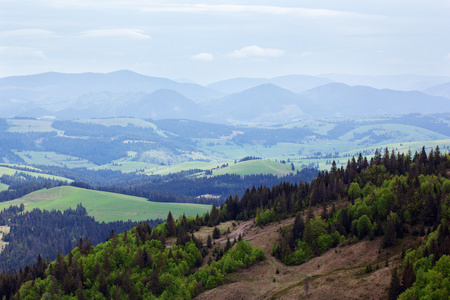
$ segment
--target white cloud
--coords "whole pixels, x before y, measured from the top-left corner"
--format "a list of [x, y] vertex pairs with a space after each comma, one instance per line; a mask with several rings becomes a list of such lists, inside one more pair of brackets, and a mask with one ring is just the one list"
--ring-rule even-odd
[[83, 37], [117, 37], [121, 38], [142, 39], [151, 39], [151, 37], [144, 32], [145, 31], [134, 29], [122, 29], [118, 28], [120, 29], [106, 29], [90, 30], [82, 32], [81, 35]]
[[327, 9], [317, 9], [298, 7], [288, 7], [264, 5], [245, 5], [199, 4], [177, 4], [149, 5], [142, 4], [139, 9], [149, 12], [173, 12], [196, 13], [218, 13], [222, 14], [225, 13], [229, 14], [244, 13], [248, 13], [280, 15], [292, 15], [315, 18], [320, 17], [341, 17], [360, 16], [364, 14], [350, 12]]
[[445, 60], [450, 61], [450, 53], [448, 53], [444, 58]]
[[210, 53], [199, 53], [195, 55], [190, 58], [194, 60], [204, 61], [208, 62], [213, 60], [214, 58], [212, 54]]
[[17, 29], [19, 30], [15, 30], [5, 31], [1, 32], [0, 35], [6, 37], [49, 37], [54, 36], [54, 33], [50, 31], [46, 30], [38, 29]]
[[73, 0], [42, 0], [50, 6], [61, 9], [80, 8], [90, 9], [115, 10], [124, 10], [122, 11], [137, 10], [147, 12], [165, 12], [184, 13], [219, 14], [234, 14], [238, 13], [253, 14], [287, 15], [291, 15], [309, 18], [328, 17], [341, 17], [370, 16], [362, 13], [331, 9], [307, 8], [295, 6], [259, 5], [231, 4], [182, 3], [168, 3], [164, 1], [122, 0], [109, 1]]
[[269, 48], [262, 48], [256, 45], [252, 45], [254, 46], [250, 46], [244, 47], [229, 54], [229, 56], [237, 58], [256, 57], [277, 57], [285, 55], [285, 51], [281, 49]]
[[7, 59], [46, 59], [47, 57], [44, 52], [40, 49], [28, 47], [22, 47], [4, 46], [0, 46], [0, 57], [3, 57]]

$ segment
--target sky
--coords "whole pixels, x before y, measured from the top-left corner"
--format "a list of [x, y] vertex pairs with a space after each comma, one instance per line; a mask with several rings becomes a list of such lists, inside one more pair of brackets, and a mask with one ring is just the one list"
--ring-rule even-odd
[[450, 76], [450, 1], [446, 0], [350, 0], [326, 0], [304, 1], [300, 0], [256, 1], [216, 1], [88, 0], [0, 0], [0, 77], [41, 73], [52, 71], [69, 73], [96, 72], [105, 73], [125, 69], [151, 76], [179, 79], [184, 78], [203, 84], [229, 78], [242, 77], [268, 78], [291, 74], [317, 75], [331, 73], [366, 75], [390, 75], [409, 74]]

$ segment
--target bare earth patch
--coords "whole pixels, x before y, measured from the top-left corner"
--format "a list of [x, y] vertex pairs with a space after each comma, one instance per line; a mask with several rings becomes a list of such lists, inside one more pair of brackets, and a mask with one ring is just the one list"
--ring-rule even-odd
[[[230, 235], [230, 239], [244, 228], [243, 239], [249, 241], [251, 245], [259, 247], [265, 251], [266, 257], [265, 261], [256, 264], [247, 269], [236, 272], [225, 277], [225, 284], [214, 289], [206, 291], [195, 299], [306, 299], [305, 286], [305, 278], [308, 277], [308, 299], [386, 299], [392, 270], [400, 261], [400, 254], [403, 244], [406, 248], [413, 243], [414, 239], [407, 239], [400, 241], [396, 247], [381, 250], [381, 237], [371, 241], [367, 238], [353, 245], [340, 246], [331, 249], [319, 257], [312, 259], [306, 263], [299, 266], [287, 266], [270, 255], [271, 248], [276, 242], [279, 234], [278, 229], [293, 223], [294, 217], [280, 222], [276, 222], [260, 228], [253, 225], [253, 220], [241, 223]], [[374, 271], [365, 274], [365, 266], [370, 263]], [[389, 259], [389, 266], [385, 266], [386, 257]], [[275, 274], [278, 268], [279, 273]], [[315, 211], [315, 215], [319, 212]]]

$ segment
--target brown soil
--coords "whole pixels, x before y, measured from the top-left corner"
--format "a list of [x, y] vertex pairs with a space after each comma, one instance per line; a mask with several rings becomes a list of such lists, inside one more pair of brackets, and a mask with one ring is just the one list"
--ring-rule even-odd
[[[306, 298], [305, 285], [305, 278], [308, 277], [308, 299], [386, 299], [392, 269], [401, 262], [399, 255], [403, 245], [407, 248], [415, 242], [412, 238], [404, 239], [395, 247], [381, 250], [381, 237], [371, 241], [367, 239], [352, 245], [339, 246], [299, 266], [287, 266], [270, 255], [271, 248], [277, 241], [279, 234], [278, 229], [293, 223], [294, 217], [281, 222], [270, 224], [262, 228], [253, 226], [253, 220], [241, 223], [230, 235], [230, 241], [235, 235], [243, 234], [244, 240], [249, 241], [251, 245], [259, 247], [264, 250], [266, 257], [264, 261], [256, 264], [247, 269], [236, 272], [225, 277], [225, 284], [214, 289], [206, 291], [195, 299], [301, 299]], [[365, 274], [365, 266], [370, 263], [374, 271]], [[386, 257], [389, 259], [389, 267], [385, 266]], [[278, 268], [280, 274], [275, 274]], [[223, 241], [227, 237], [219, 239]], [[315, 215], [320, 212], [314, 211]]]

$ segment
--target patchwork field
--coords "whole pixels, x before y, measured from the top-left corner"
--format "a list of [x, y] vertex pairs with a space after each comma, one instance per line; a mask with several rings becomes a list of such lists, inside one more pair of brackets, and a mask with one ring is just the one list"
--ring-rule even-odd
[[52, 127], [52, 121], [39, 120], [27, 119], [8, 119], [8, 125], [10, 126], [7, 131], [10, 132], [22, 133], [29, 132], [48, 132], [57, 131], [56, 129]]
[[35, 177], [42, 177], [44, 178], [57, 180], [69, 182], [69, 183], [73, 181], [73, 180], [66, 178], [47, 174], [39, 173], [39, 169], [34, 168], [32, 169], [37, 171], [36, 172], [32, 171], [26, 171], [18, 170], [5, 166], [7, 165], [3, 165], [1, 166], [0, 167], [0, 176], [5, 175], [13, 175], [17, 172], [19, 174], [26, 174]]
[[57, 166], [71, 168], [78, 168], [87, 167], [85, 168], [95, 167], [95, 164], [85, 159], [53, 152], [26, 151], [15, 153], [20, 156], [26, 163], [31, 164], [44, 165], [53, 166]]
[[221, 168], [213, 171], [213, 175], [234, 174], [242, 175], [263, 174], [272, 174], [278, 176], [285, 176], [293, 172], [290, 163], [286, 164], [281, 163], [268, 160], [263, 160], [259, 159], [257, 160], [245, 161], [240, 163], [232, 164], [225, 168]]
[[98, 221], [110, 222], [120, 220], [130, 220], [137, 221], [151, 219], [165, 219], [170, 210], [175, 218], [184, 213], [187, 216], [196, 216], [196, 214], [202, 215], [211, 209], [210, 205], [151, 202], [143, 198], [113, 193], [89, 190], [68, 186], [63, 186], [50, 189], [45, 189], [34, 192], [18, 199], [0, 203], [0, 210], [11, 205], [19, 205], [23, 203], [27, 211], [37, 208], [49, 210], [58, 210], [62, 211], [69, 208], [74, 208], [81, 203], [86, 209], [89, 215], [94, 217]]

